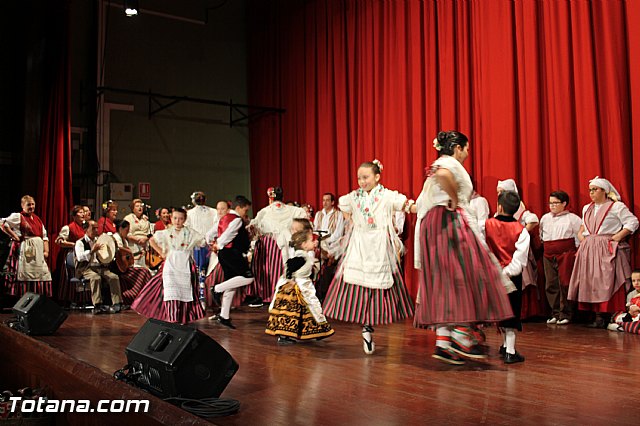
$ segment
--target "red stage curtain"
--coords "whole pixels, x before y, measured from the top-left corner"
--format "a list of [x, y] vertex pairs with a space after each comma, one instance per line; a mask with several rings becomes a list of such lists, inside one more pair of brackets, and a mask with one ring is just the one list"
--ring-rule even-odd
[[[540, 216], [546, 212], [548, 192], [562, 188], [570, 194], [572, 208], [577, 214], [588, 201], [588, 180], [598, 175], [608, 178], [619, 190], [626, 205], [640, 213], [633, 201], [640, 200], [640, 186], [634, 183], [633, 164], [640, 162], [640, 6], [637, 1], [583, 0], [402, 1], [286, 0], [270, 2], [249, 1], [249, 95], [251, 104], [283, 107], [287, 112], [250, 121], [252, 184], [255, 209], [266, 205], [266, 187], [282, 183], [286, 198], [309, 202], [318, 208], [323, 191], [343, 194], [357, 187], [356, 172], [359, 163], [377, 158], [385, 165], [381, 183], [415, 198], [422, 188], [425, 168], [437, 157], [431, 141], [439, 130], [459, 129], [470, 137], [470, 158], [465, 165], [475, 179], [480, 193], [494, 206], [497, 179], [515, 178], [528, 207]], [[416, 293], [417, 275], [406, 274], [411, 292]]]
[[48, 21], [52, 26], [48, 30], [48, 42], [50, 42], [48, 57], [49, 64], [45, 83], [47, 87], [44, 111], [41, 124], [41, 135], [39, 159], [37, 164], [38, 184], [36, 195], [36, 208], [48, 231], [50, 242], [49, 266], [54, 270], [57, 266], [56, 261], [59, 248], [54, 242], [61, 227], [69, 222], [69, 215], [72, 205], [72, 170], [71, 165], [69, 67], [68, 46], [68, 8], [66, 0], [61, 0], [50, 6], [51, 13], [56, 15]]

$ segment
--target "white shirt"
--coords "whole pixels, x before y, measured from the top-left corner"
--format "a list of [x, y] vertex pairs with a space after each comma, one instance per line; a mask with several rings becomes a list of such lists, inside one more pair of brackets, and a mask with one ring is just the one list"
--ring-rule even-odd
[[577, 237], [582, 221], [580, 217], [570, 212], [563, 211], [563, 214], [555, 215], [551, 212], [544, 214], [540, 221], [539, 228], [541, 241], [543, 242], [574, 238], [576, 246], [580, 245]]
[[[628, 208], [623, 202], [615, 202], [612, 206], [604, 220], [597, 234], [615, 234], [623, 229], [627, 229], [633, 234], [638, 228], [639, 224], [638, 219]], [[586, 204], [583, 208], [582, 214], [583, 218], [582, 222], [584, 225], [584, 216], [590, 204]], [[595, 204], [594, 215], [597, 215], [598, 211], [603, 205]], [[583, 235], [585, 236], [589, 235], [589, 232], [585, 224]]]
[[320, 218], [320, 212], [316, 213], [314, 221], [314, 229], [323, 231], [330, 232], [329, 227], [330, 220], [332, 215], [336, 215], [335, 224], [335, 229], [330, 236], [323, 240], [325, 242], [330, 245], [339, 239], [343, 235], [344, 229], [344, 218], [341, 212], [335, 208], [332, 208], [332, 210], [328, 212], [326, 210], [322, 209], [323, 216], [321, 221]]
[[[96, 241], [90, 239], [85, 233], [84, 237], [76, 241], [74, 249], [76, 258], [78, 262], [89, 262], [90, 265], [98, 265], [99, 263], [96, 258], [96, 257], [91, 251]], [[84, 241], [86, 241], [89, 243], [90, 249], [85, 251]]]
[[202, 235], [206, 235], [213, 225], [213, 224], [217, 222], [218, 218], [217, 210], [208, 206], [198, 205], [187, 211], [187, 219], [184, 225], [191, 228]]
[[[9, 225], [10, 228], [15, 232], [17, 236], [21, 237], [20, 225], [21, 223], [21, 213], [13, 213], [6, 218], [0, 219], [0, 223]], [[43, 224], [42, 230], [43, 234], [43, 241], [48, 241], [47, 232]]]
[[233, 214], [237, 216], [236, 218], [231, 221], [226, 229], [217, 239], [218, 249], [222, 249], [234, 239], [237, 235], [240, 229], [244, 224], [242, 219], [238, 213], [234, 210], [230, 210], [228, 214]]
[[528, 262], [528, 255], [530, 243], [530, 236], [525, 227], [522, 231], [516, 243], [516, 250], [510, 263], [503, 268], [503, 273], [510, 277], [520, 275], [523, 271]]

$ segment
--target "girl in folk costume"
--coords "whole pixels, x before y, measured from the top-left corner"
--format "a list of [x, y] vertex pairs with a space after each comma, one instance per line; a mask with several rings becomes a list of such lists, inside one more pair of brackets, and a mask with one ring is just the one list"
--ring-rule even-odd
[[12, 213], [9, 217], [1, 219], [2, 229], [13, 240], [6, 266], [7, 274], [5, 284], [6, 292], [11, 295], [20, 296], [27, 292], [34, 292], [52, 296], [52, 284], [50, 271], [46, 262], [49, 255], [49, 242], [46, 230], [41, 220], [35, 213], [35, 202], [32, 196], [26, 195], [21, 198], [22, 211], [18, 213]]
[[253, 289], [247, 290], [251, 295], [260, 297], [263, 301], [270, 301], [274, 293], [275, 286], [283, 271], [283, 263], [288, 257], [288, 243], [291, 237], [290, 229], [293, 218], [306, 218], [306, 212], [301, 208], [287, 205], [283, 201], [283, 192], [281, 187], [271, 187], [266, 191], [269, 198], [269, 205], [258, 212], [255, 218], [251, 221], [250, 226], [259, 238], [256, 243], [253, 255], [252, 268], [255, 278]]
[[58, 270], [60, 275], [60, 284], [58, 292], [58, 300], [65, 302], [78, 303], [81, 299], [82, 293], [76, 291], [75, 287], [70, 285], [69, 279], [72, 278], [67, 276], [66, 259], [69, 252], [73, 250], [75, 246], [75, 242], [83, 238], [85, 234], [85, 227], [87, 223], [84, 220], [84, 207], [76, 204], [71, 211], [72, 222], [62, 227], [55, 241], [63, 249], [59, 253], [57, 262], [59, 266]]
[[[522, 274], [522, 307], [521, 318], [525, 318], [543, 314], [546, 308], [541, 288], [538, 288], [538, 265], [536, 260], [533, 246], [531, 246], [528, 255], [528, 262]], [[525, 227], [532, 237], [531, 244], [534, 242], [533, 233], [534, 229], [538, 226], [539, 222], [538, 216], [527, 209], [523, 201], [521, 201], [519, 209], [513, 216], [518, 221]], [[516, 184], [513, 179], [507, 179], [503, 181], [498, 181], [497, 190], [498, 195], [504, 191], [512, 191], [520, 195]]]
[[118, 212], [118, 204], [110, 200], [103, 204], [103, 212], [102, 217], [98, 221], [98, 234], [101, 235], [104, 233], [109, 233], [114, 234], [117, 232], [116, 227], [114, 222], [116, 219]]
[[112, 272], [116, 273], [119, 277], [123, 303], [127, 305], [131, 305], [142, 289], [151, 278], [151, 272], [145, 267], [141, 267], [133, 265], [133, 254], [126, 244], [126, 239], [129, 232], [130, 224], [124, 220], [116, 220], [115, 224], [117, 231], [113, 236], [116, 242], [117, 248], [117, 252], [116, 257], [125, 258], [128, 260], [126, 269], [121, 265], [116, 265], [119, 267], [112, 268]]
[[628, 237], [638, 229], [639, 223], [637, 218], [620, 199], [620, 195], [610, 182], [602, 178], [596, 177], [589, 182], [589, 192], [592, 202], [583, 207], [582, 224], [577, 238], [581, 241], [577, 252], [574, 269], [570, 279], [568, 298], [579, 302], [577, 309], [596, 312], [596, 320], [589, 326], [596, 327], [605, 327], [611, 313], [624, 309], [626, 292], [630, 286], [631, 269], [630, 260], [630, 247], [627, 241]]
[[570, 198], [566, 192], [559, 190], [551, 193], [549, 197], [549, 212], [540, 219], [540, 238], [543, 244], [544, 252], [543, 262], [546, 281], [545, 289], [548, 303], [552, 310], [552, 316], [547, 320], [547, 324], [555, 324], [564, 325], [570, 322], [572, 315], [572, 307], [567, 297], [569, 284], [574, 264], [578, 241], [577, 236], [582, 222], [580, 217], [566, 210]]
[[358, 183], [360, 188], [339, 198], [339, 207], [347, 218], [349, 214], [353, 222], [353, 229], [347, 242], [345, 254], [337, 268], [336, 276], [330, 286], [326, 298], [325, 314], [332, 319], [363, 324], [362, 335], [364, 353], [373, 355], [375, 348], [372, 333], [374, 332], [373, 325], [389, 323], [403, 319], [413, 314], [413, 304], [399, 270], [398, 260], [401, 243], [393, 227], [393, 217], [395, 212], [409, 207], [406, 197], [396, 191], [389, 190], [379, 183], [382, 166], [378, 160], [361, 164], [358, 170]]
[[322, 312], [322, 307], [316, 295], [316, 291], [311, 278], [314, 260], [308, 253], [313, 252], [317, 245], [313, 238], [312, 230], [301, 230], [293, 234], [291, 243], [296, 253], [286, 261], [285, 275], [281, 277], [276, 287], [276, 294], [269, 308], [270, 315], [265, 333], [278, 336], [278, 344], [289, 344], [295, 342], [292, 338], [300, 340], [323, 339], [335, 333], [330, 326]]
[[139, 266], [146, 267], [146, 263], [145, 254], [147, 249], [148, 241], [151, 231], [151, 227], [147, 217], [144, 214], [144, 202], [140, 199], [133, 199], [130, 205], [132, 212], [123, 218], [130, 223], [130, 230], [128, 236], [127, 235], [128, 246], [132, 251], [136, 259], [135, 263]]
[[194, 265], [191, 258], [193, 248], [204, 243], [204, 237], [193, 230], [184, 226], [187, 216], [185, 209], [178, 208], [172, 212], [172, 226], [166, 230], [158, 231], [150, 240], [151, 246], [165, 259], [159, 271], [142, 290], [132, 305], [132, 309], [145, 316], [165, 321], [185, 324], [205, 317], [205, 312], [198, 300], [198, 283]]
[[462, 165], [468, 156], [468, 138], [457, 131], [439, 132], [433, 144], [440, 157], [433, 163], [417, 203], [411, 210], [419, 213], [416, 228], [415, 256], [416, 268], [422, 270], [418, 297], [420, 302], [416, 311], [414, 323], [417, 327], [436, 327], [436, 346], [433, 357], [451, 364], [464, 364], [459, 355], [475, 358], [486, 357], [469, 325], [478, 322], [497, 322], [513, 316], [505, 286], [510, 291], [516, 290], [513, 284], [503, 279], [502, 273], [475, 229], [475, 223], [470, 221], [467, 212], [473, 188], [468, 174]]

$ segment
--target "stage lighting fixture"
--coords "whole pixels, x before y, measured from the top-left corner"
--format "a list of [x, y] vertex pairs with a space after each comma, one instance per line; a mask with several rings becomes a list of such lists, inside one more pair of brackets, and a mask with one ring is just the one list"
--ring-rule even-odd
[[130, 17], [138, 15], [138, 1], [136, 0], [124, 0], [124, 5], [125, 13], [127, 17]]

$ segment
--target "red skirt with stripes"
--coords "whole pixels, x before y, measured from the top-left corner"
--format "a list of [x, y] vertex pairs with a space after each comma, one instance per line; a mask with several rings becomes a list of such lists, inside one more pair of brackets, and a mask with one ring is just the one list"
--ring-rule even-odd
[[6, 273], [4, 285], [6, 294], [19, 297], [28, 292], [43, 294], [51, 298], [53, 294], [52, 285], [52, 281], [18, 281], [17, 278], [20, 246], [20, 242], [13, 241], [10, 250], [6, 265]]
[[437, 206], [430, 210], [422, 221], [420, 229], [420, 239], [422, 271], [419, 290], [420, 303], [417, 308], [414, 323], [418, 328], [436, 324], [486, 322], [495, 322], [513, 317], [509, 300], [501, 277], [502, 273], [498, 266], [491, 258], [489, 253], [469, 227], [460, 210], [453, 212], [442, 206]]
[[129, 267], [125, 273], [118, 273], [122, 295], [123, 303], [131, 305], [146, 283], [151, 280], [151, 272], [146, 267]]
[[336, 275], [329, 288], [324, 304], [324, 312], [327, 317], [337, 320], [354, 323], [374, 325], [391, 323], [412, 316], [414, 312], [414, 307], [400, 271], [393, 273], [394, 283], [389, 289], [374, 289], [344, 282], [341, 274]]
[[255, 278], [253, 283], [248, 286], [247, 293], [253, 296], [260, 296], [266, 302], [270, 302], [274, 294], [275, 287], [284, 269], [281, 251], [277, 244], [276, 240], [269, 236], [263, 235], [257, 241], [255, 247], [252, 260], [252, 271]]
[[164, 293], [162, 275], [164, 264], [163, 262], [157, 274], [144, 286], [131, 306], [133, 310], [147, 317], [169, 322], [184, 324], [195, 321], [207, 316], [199, 300], [199, 286], [195, 272], [195, 268], [192, 264], [192, 275], [191, 279], [193, 294], [193, 302], [169, 301], [164, 301]]

